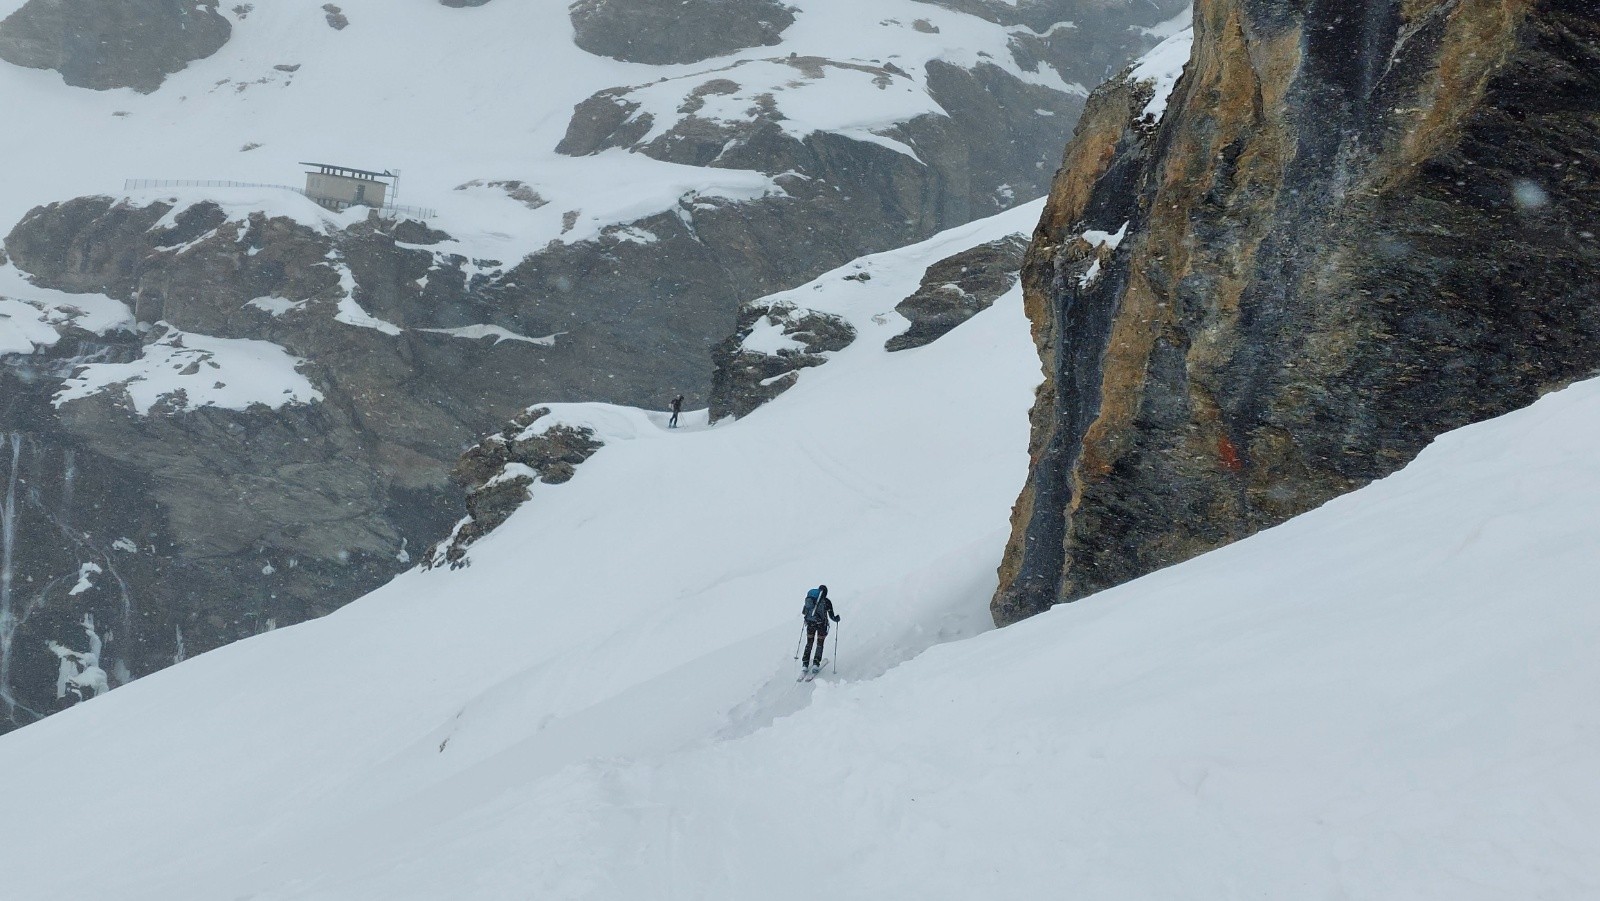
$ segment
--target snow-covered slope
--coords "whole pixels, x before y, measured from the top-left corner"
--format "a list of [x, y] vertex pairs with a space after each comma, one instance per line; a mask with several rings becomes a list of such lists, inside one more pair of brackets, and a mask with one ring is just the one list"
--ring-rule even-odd
[[[330, 617], [229, 645], [0, 739], [7, 897], [332, 899], [677, 898], [1588, 898], [1600, 893], [1599, 610], [1586, 597], [1600, 570], [1600, 485], [1591, 458], [1600, 423], [1600, 383], [1581, 384], [1520, 413], [1446, 436], [1404, 472], [1251, 540], [1001, 631], [984, 631], [1010, 503], [1025, 466], [1026, 412], [1038, 373], [1017, 291], [929, 347], [887, 355], [882, 340], [905, 326], [892, 309], [934, 259], [1031, 226], [1032, 206], [908, 249], [824, 276], [792, 293], [852, 321], [862, 338], [777, 400], [738, 422], [665, 431], [661, 415], [599, 405], [558, 407], [551, 419], [592, 425], [609, 443], [564, 486], [537, 486], [533, 501], [475, 547], [469, 569], [412, 573]], [[838, 671], [804, 686], [793, 681], [800, 595], [827, 581], [842, 613]]]
[[[312, 627], [275, 631], [110, 694], [128, 698], [4, 744], [0, 770], [43, 788], [59, 763], [89, 795], [125, 793], [115, 807], [146, 822], [131, 832], [119, 815], [81, 824], [85, 843], [108, 856], [74, 864], [80, 883], [116, 887], [118, 897], [170, 894], [175, 876], [198, 898], [282, 885], [298, 871], [321, 871], [327, 841], [305, 843], [320, 822], [342, 834], [399, 826], [392, 805], [424, 786], [464, 779], [489, 787], [477, 773], [513, 762], [530, 773], [624, 750], [667, 752], [719, 732], [745, 733], [802, 706], [808, 693], [794, 684], [791, 655], [800, 594], [817, 579], [833, 582], [846, 616], [841, 677], [875, 676], [935, 642], [987, 628], [982, 600], [992, 589], [1011, 499], [1026, 464], [1026, 412], [1038, 370], [1016, 297], [929, 349], [887, 356], [883, 340], [905, 326], [892, 307], [915, 289], [926, 265], [974, 244], [1032, 228], [1040, 210], [1034, 204], [909, 249], [861, 262], [871, 281], [844, 279], [863, 270], [853, 265], [797, 290], [808, 306], [848, 316], [861, 338], [827, 365], [808, 372], [781, 401], [729, 426], [666, 431], [664, 416], [605, 406], [558, 406], [556, 419], [591, 424], [608, 444], [565, 486], [536, 486], [533, 503], [473, 548], [469, 569], [412, 574]], [[39, 862], [25, 894], [47, 892], [52, 866], [8, 823], [0, 828], [15, 859]], [[17, 784], [6, 809], [53, 817], [61, 785], [25, 799]], [[104, 766], [81, 755], [105, 751], [123, 762]], [[542, 763], [526, 758], [529, 739], [537, 740]], [[57, 758], [57, 740], [77, 749]]]

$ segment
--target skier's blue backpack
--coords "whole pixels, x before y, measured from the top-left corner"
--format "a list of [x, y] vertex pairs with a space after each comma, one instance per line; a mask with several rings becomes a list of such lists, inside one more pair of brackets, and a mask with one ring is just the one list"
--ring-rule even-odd
[[823, 607], [819, 602], [822, 596], [820, 588], [813, 588], [807, 593], [803, 608], [803, 616], [806, 622], [815, 624], [821, 621], [823, 617]]

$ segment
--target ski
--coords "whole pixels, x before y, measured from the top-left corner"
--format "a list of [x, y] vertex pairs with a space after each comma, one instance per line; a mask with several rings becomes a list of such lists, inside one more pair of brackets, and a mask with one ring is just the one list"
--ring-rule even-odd
[[809, 670], [803, 669], [796, 682], [811, 682], [816, 676], [829, 662], [829, 658], [825, 658]]

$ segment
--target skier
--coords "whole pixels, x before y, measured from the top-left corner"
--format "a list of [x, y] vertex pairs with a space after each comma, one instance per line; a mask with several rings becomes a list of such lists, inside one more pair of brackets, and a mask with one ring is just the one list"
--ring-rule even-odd
[[806, 627], [805, 653], [802, 657], [802, 674], [814, 675], [820, 671], [823, 661], [823, 651], [829, 628], [829, 620], [839, 622], [842, 618], [834, 612], [833, 605], [827, 594], [827, 585], [823, 585], [809, 591], [802, 611]]
[[678, 421], [684, 399], [683, 394], [679, 394], [670, 401], [671, 415], [668, 425], [670, 429], [678, 427]]

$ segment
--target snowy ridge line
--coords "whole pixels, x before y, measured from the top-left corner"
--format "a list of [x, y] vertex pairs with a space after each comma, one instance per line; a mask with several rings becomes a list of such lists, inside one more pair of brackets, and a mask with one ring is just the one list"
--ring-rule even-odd
[[885, 338], [904, 330], [910, 323], [893, 308], [916, 290], [928, 266], [961, 251], [1015, 234], [1028, 235], [1033, 231], [1044, 208], [1045, 198], [1039, 198], [987, 218], [960, 225], [909, 246], [862, 257], [831, 270], [807, 283], [748, 302], [745, 307], [768, 309], [786, 304], [793, 308], [785, 317], [810, 311], [839, 315], [857, 329], [859, 339], [867, 330], [876, 333], [892, 330]]
[[[312, 199], [305, 189], [287, 185], [241, 182], [224, 180], [144, 179], [126, 179], [124, 185], [124, 191], [128, 192], [179, 187], [275, 189], [293, 192]], [[381, 207], [368, 206], [364, 208], [383, 214], [393, 214], [387, 218], [405, 217], [419, 219], [436, 218], [439, 212], [433, 209], [385, 202]]]

